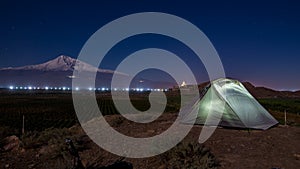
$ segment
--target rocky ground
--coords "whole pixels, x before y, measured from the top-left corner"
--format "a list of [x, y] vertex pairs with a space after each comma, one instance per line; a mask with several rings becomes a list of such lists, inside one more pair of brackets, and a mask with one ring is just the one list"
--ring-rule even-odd
[[[212, 136], [202, 145], [197, 145], [197, 141], [202, 128], [202, 126], [194, 126], [189, 135], [185, 138], [184, 143], [190, 143], [195, 147], [193, 151], [187, 152], [185, 156], [176, 156], [189, 147], [181, 144], [168, 152], [158, 156], [142, 159], [131, 159], [125, 158], [124, 161], [132, 164], [134, 169], [156, 169], [179, 168], [208, 168], [233, 169], [270, 169], [274, 168], [287, 169], [297, 169], [300, 165], [300, 127], [294, 127], [276, 126], [266, 131], [254, 130], [246, 130], [218, 128]], [[9, 151], [2, 151], [0, 154], [0, 168], [14, 168], [18, 169], [29, 168], [71, 168], [72, 164], [72, 158], [69, 154], [64, 143], [64, 138], [69, 137], [73, 139], [81, 157], [84, 165], [90, 168], [95, 168], [112, 164], [122, 158], [105, 151], [92, 142], [85, 134], [79, 125], [68, 129], [50, 130], [41, 134], [37, 134], [31, 133], [20, 139], [20, 144]], [[130, 136], [141, 137], [147, 137], [159, 134], [168, 128], [176, 118], [176, 114], [164, 114], [159, 119], [154, 122], [143, 125], [133, 123], [124, 119], [117, 115], [107, 116], [106, 119], [117, 131]], [[202, 157], [198, 154], [205, 155], [205, 158], [210, 158], [210, 162], [205, 161], [206, 165], [211, 165], [207, 167], [197, 163], [200, 161], [204, 164]], [[166, 156], [179, 159], [175, 161]], [[208, 147], [211, 151], [206, 151]]]

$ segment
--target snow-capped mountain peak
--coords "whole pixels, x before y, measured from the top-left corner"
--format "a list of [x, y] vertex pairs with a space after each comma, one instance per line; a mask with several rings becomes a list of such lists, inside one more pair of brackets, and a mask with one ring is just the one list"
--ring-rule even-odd
[[48, 71], [73, 71], [76, 67], [77, 69], [78, 70], [85, 71], [89, 71], [94, 72], [94, 71], [106, 73], [113, 73], [115, 72], [111, 70], [99, 69], [91, 65], [84, 62], [80, 61], [65, 55], [61, 55], [56, 58], [47, 62], [41, 64], [24, 66], [20, 67], [14, 67], [16, 68], [11, 67], [5, 68], [0, 69], [1, 70], [29, 70]]
[[70, 57], [62, 55], [58, 57], [45, 63], [36, 65], [27, 66], [23, 67], [25, 68], [47, 71], [66, 71], [70, 70], [70, 71], [74, 70], [74, 67], [76, 63], [76, 59], [74, 59]]

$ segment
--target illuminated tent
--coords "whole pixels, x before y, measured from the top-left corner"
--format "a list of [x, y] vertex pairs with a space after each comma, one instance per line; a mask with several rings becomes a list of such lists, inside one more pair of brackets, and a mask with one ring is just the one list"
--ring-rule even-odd
[[[265, 108], [261, 106], [258, 102], [247, 90], [240, 82], [236, 80], [226, 79], [219, 79], [214, 81], [203, 90], [202, 94], [202, 98], [196, 102], [192, 111], [184, 116], [182, 120], [185, 123], [192, 123], [196, 120], [195, 124], [205, 124], [209, 126], [217, 126], [215, 125], [230, 127], [261, 129], [265, 130], [278, 123], [277, 120], [272, 117]], [[190, 113], [196, 111], [196, 113]]]

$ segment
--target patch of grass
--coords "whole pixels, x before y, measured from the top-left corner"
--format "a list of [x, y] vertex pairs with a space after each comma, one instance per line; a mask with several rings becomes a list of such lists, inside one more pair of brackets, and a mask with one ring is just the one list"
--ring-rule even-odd
[[282, 112], [287, 111], [288, 113], [299, 114], [300, 114], [300, 99], [298, 98], [270, 98], [266, 99], [258, 99], [259, 102], [267, 109], [271, 111]]
[[77, 148], [84, 149], [86, 148], [81, 147], [85, 145], [79, 145], [78, 134], [76, 130], [65, 128], [57, 129], [59, 128], [50, 128], [40, 132], [34, 131], [32, 131], [27, 133], [21, 137], [21, 147], [25, 148], [26, 149], [43, 149], [45, 153], [51, 157], [52, 158], [60, 158], [65, 159], [69, 155], [65, 141], [66, 138], [69, 138], [73, 140]]
[[216, 169], [219, 165], [219, 163], [215, 156], [211, 153], [209, 149], [198, 143], [196, 143], [182, 142], [174, 148], [162, 155], [166, 165], [168, 169], [180, 169], [184, 168], [193, 169]]

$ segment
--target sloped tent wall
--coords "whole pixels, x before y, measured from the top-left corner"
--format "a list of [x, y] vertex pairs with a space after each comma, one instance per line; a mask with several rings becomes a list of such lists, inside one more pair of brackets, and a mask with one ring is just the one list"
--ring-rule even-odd
[[[205, 94], [200, 101], [199, 99], [194, 106], [194, 112], [196, 108], [198, 112], [195, 124], [205, 124], [209, 126], [214, 126], [218, 125], [221, 126], [234, 127], [245, 128], [262, 129], [264, 130], [278, 123], [277, 120], [272, 117], [265, 108], [263, 108], [241, 83], [235, 80], [225, 79], [219, 79], [212, 82], [210, 86]], [[185, 123], [192, 123], [195, 119], [187, 113], [181, 120]]]

